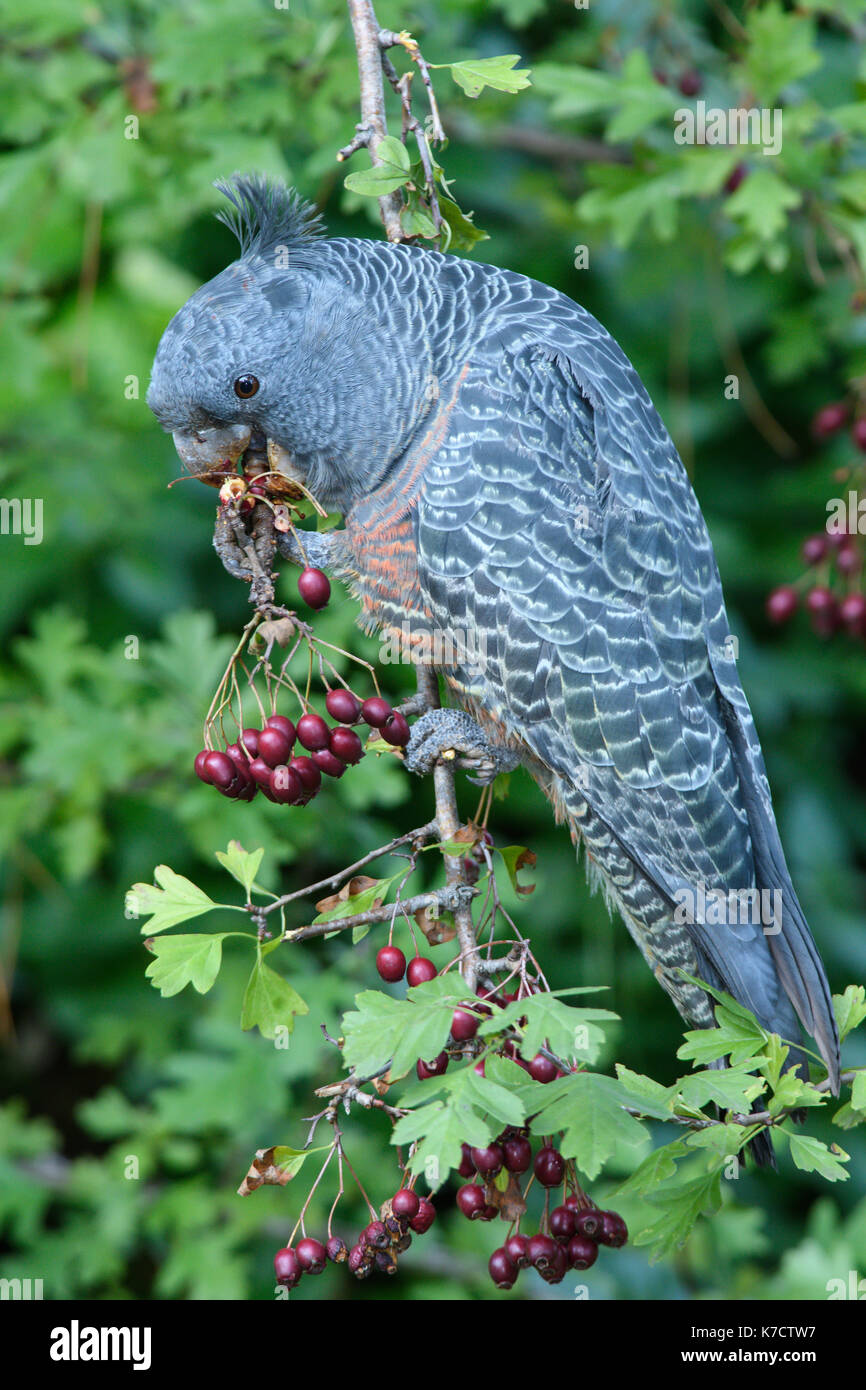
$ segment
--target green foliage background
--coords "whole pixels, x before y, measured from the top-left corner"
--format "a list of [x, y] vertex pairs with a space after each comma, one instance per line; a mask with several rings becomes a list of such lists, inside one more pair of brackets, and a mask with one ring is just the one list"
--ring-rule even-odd
[[[358, 119], [354, 48], [341, 0], [292, 0], [288, 11], [258, 0], [68, 4], [63, 0], [5, 1], [0, 185], [2, 496], [44, 498], [45, 540], [36, 547], [2, 536], [0, 709], [4, 1091], [13, 1097], [0, 1112], [0, 1277], [43, 1277], [46, 1297], [272, 1298], [271, 1255], [290, 1230], [297, 1204], [293, 1188], [234, 1195], [256, 1147], [301, 1143], [313, 1089], [337, 1074], [317, 1023], [334, 1030], [356, 991], [374, 983], [375, 932], [354, 951], [339, 939], [298, 950], [289, 973], [311, 1008], [286, 1053], [237, 1027], [246, 962], [231, 956], [212, 994], [161, 1000], [146, 980], [137, 926], [123, 917], [123, 890], [163, 861], [220, 895], [214, 851], [233, 837], [266, 848], [272, 887], [312, 881], [408, 826], [422, 791], [371, 758], [302, 813], [223, 802], [190, 775], [203, 714], [247, 604], [209, 549], [213, 496], [189, 483], [165, 491], [178, 463], [142, 401], [159, 332], [188, 293], [235, 255], [231, 235], [213, 221], [212, 179], [243, 167], [283, 175], [321, 203], [334, 234], [379, 235], [368, 201], [344, 191], [335, 155]], [[866, 114], [860, 4], [671, 5], [598, 0], [585, 12], [562, 0], [381, 0], [379, 22], [415, 33], [431, 63], [519, 51], [534, 85], [517, 96], [487, 91], [474, 103], [441, 72], [437, 85], [452, 142], [442, 158], [460, 203], [491, 236], [474, 253], [556, 285], [587, 305], [612, 331], [635, 362], [691, 469], [717, 548], [744, 680], [762, 736], [790, 864], [835, 990], [866, 976], [864, 918], [866, 661], [862, 644], [840, 637], [822, 644], [800, 620], [783, 633], [769, 631], [761, 606], [766, 589], [798, 573], [801, 536], [822, 526], [836, 468], [853, 461], [844, 436], [819, 448], [809, 440], [810, 414], [866, 373], [866, 316], [851, 299], [857, 286], [832, 249], [841, 235], [856, 260], [866, 246]], [[852, 1181], [830, 1187], [783, 1162], [779, 1175], [749, 1173], [727, 1188], [725, 1208], [674, 1259], [655, 1266], [629, 1246], [592, 1270], [593, 1298], [825, 1298], [826, 1281], [866, 1267], [866, 1147], [861, 1129], [840, 1134], [822, 1117], [811, 1131], [850, 1150]], [[604, 1002], [624, 1016], [605, 1056], [667, 1082], [678, 1074], [679, 1023], [622, 929], [587, 892], [568, 841], [522, 774], [496, 809], [495, 834], [538, 852], [537, 892], [516, 907], [556, 987], [612, 983]], [[336, 1271], [292, 1297], [495, 1298], [484, 1270], [497, 1233], [456, 1219], [443, 1198], [439, 1223], [406, 1257], [398, 1280], [357, 1285]], [[676, 78], [687, 69], [701, 72], [707, 101], [727, 108], [743, 96], [785, 109], [785, 144], [779, 158], [672, 146]], [[348, 1150], [372, 1188], [381, 1187], [388, 1126], [376, 1115], [349, 1121]], [[755, 426], [756, 407], [724, 398], [725, 373], [742, 371], [740, 352], [763, 403], [797, 447], [780, 455]], [[318, 630], [372, 657], [376, 647], [353, 634], [351, 601], [333, 601]], [[513, 1296], [570, 1298], [571, 1280], [554, 1289], [524, 1279]], [[750, 173], [733, 196], [721, 186], [741, 157]], [[574, 269], [576, 246], [589, 246], [589, 269]], [[123, 138], [128, 115], [139, 115], [139, 139]]]

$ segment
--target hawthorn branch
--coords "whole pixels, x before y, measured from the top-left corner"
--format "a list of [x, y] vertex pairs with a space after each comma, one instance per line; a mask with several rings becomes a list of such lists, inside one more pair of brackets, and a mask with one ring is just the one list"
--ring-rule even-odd
[[[440, 842], [452, 840], [460, 829], [461, 823], [457, 807], [453, 767], [442, 761], [436, 763], [433, 774], [436, 811], [436, 833]], [[474, 991], [476, 985], [478, 948], [471, 908], [471, 897], [464, 904], [454, 909], [454, 918], [461, 955], [460, 969], [470, 991]], [[437, 675], [429, 666], [419, 664], [416, 668], [418, 691], [418, 703], [430, 710], [440, 706]], [[444, 855], [446, 883], [449, 888], [471, 888], [466, 879], [462, 856]]]
[[[343, 160], [360, 148], [367, 148], [374, 166], [383, 162], [377, 158], [378, 147], [387, 135], [381, 46], [379, 36], [380, 31], [371, 0], [347, 0], [357, 53], [360, 88], [361, 120], [357, 126], [354, 140], [337, 155], [338, 160]], [[388, 241], [400, 242], [406, 239], [399, 220], [403, 202], [398, 191], [381, 196], [378, 201]]]
[[464, 901], [474, 893], [468, 885], [460, 883], [446, 886], [442, 889], [420, 894], [395, 903], [385, 903], [348, 916], [303, 926], [286, 932], [282, 938], [282, 942], [293, 943], [318, 936], [391, 919], [399, 912], [410, 914], [428, 907], [434, 907], [440, 911], [446, 910], [454, 913], [456, 921], [457, 913], [463, 910]]
[[324, 879], [276, 899], [261, 910], [266, 915], [281, 908], [292, 902], [328, 888], [334, 889], [342, 882], [373, 861], [390, 853], [395, 849], [407, 843], [422, 843], [432, 838], [436, 833], [436, 823], [432, 821], [426, 825], [415, 829], [396, 837], [386, 844], [371, 851], [354, 863]]

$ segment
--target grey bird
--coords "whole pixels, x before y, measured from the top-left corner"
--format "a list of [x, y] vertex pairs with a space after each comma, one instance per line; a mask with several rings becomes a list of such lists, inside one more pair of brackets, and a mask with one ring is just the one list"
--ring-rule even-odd
[[[562, 293], [525, 276], [414, 246], [324, 236], [316, 212], [293, 193], [260, 177], [238, 177], [221, 187], [233, 206], [222, 218], [239, 234], [241, 257], [194, 294], [170, 322], [159, 345], [147, 401], [191, 470], [209, 478], [256, 448], [345, 520], [341, 530], [307, 538], [310, 561], [347, 580], [361, 605], [361, 621], [425, 658], [438, 634], [460, 634], [439, 662], [458, 708], [428, 712], [415, 722], [405, 762], [422, 773], [448, 748], [482, 781], [521, 763], [540, 784], [682, 1018], [695, 1027], [714, 1027], [712, 998], [687, 974], [730, 992], [768, 1029], [796, 1042], [800, 1024], [815, 1039], [834, 1091], [839, 1085], [839, 1042], [826, 974], [786, 867], [756, 729], [733, 659], [720, 579], [707, 528], [681, 460], [635, 369], [602, 324]], [[234, 574], [250, 575], [224, 536], [220, 554]], [[300, 560], [292, 537], [279, 538], [283, 555]], [[774, 915], [754, 911], [762, 892]]]

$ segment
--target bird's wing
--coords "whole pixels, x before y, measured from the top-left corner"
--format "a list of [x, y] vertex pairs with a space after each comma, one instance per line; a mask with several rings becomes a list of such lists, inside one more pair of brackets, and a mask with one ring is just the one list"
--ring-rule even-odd
[[485, 660], [465, 681], [468, 694], [505, 724], [543, 762], [568, 781], [581, 769], [586, 800], [640, 869], [670, 902], [694, 887], [747, 889], [756, 885], [782, 889], [786, 916], [777, 938], [745, 923], [728, 927], [693, 924], [694, 939], [733, 992], [765, 1019], [779, 1015], [779, 978], [805, 1025], [829, 1056], [835, 1054], [835, 1028], [824, 971], [783, 863], [754, 725], [725, 641], [728, 631], [720, 582], [705, 523], [681, 462], [635, 370], [604, 328], [583, 311], [547, 290], [550, 299], [516, 329], [490, 334], [465, 373], [444, 446], [426, 469], [416, 520], [420, 581], [437, 624], [486, 645]]

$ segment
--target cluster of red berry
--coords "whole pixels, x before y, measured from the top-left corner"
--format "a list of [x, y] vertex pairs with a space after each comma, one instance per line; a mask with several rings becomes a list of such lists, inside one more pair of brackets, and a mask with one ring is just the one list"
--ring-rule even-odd
[[[544, 1215], [539, 1232], [531, 1236], [515, 1232], [490, 1256], [489, 1273], [497, 1287], [508, 1289], [514, 1285], [521, 1268], [534, 1267], [546, 1282], [559, 1284], [568, 1269], [586, 1270], [596, 1262], [599, 1244], [619, 1249], [628, 1239], [627, 1225], [617, 1212], [599, 1210], [584, 1192], [572, 1192], [563, 1203]], [[461, 1213], [470, 1220], [490, 1221], [500, 1214], [494, 1180], [503, 1169], [515, 1177], [533, 1170], [535, 1180], [546, 1190], [562, 1185], [566, 1178], [566, 1163], [561, 1153], [548, 1141], [539, 1148], [534, 1158], [527, 1130], [507, 1129], [492, 1145], [479, 1149], [464, 1144], [459, 1176], [473, 1179], [458, 1190], [457, 1203]]]
[[[244, 728], [238, 741], [227, 746], [225, 751], [204, 749], [195, 757], [196, 776], [231, 799], [251, 801], [259, 791], [276, 804], [305, 805], [318, 793], [323, 773], [336, 779], [342, 776], [348, 766], [358, 763], [365, 754], [360, 737], [349, 725], [364, 722], [393, 747], [405, 746], [411, 734], [406, 718], [380, 696], [362, 702], [347, 688], [330, 689], [325, 702], [329, 714], [338, 722], [331, 727], [320, 715], [308, 710], [294, 723], [287, 716], [272, 714], [261, 729]], [[296, 740], [308, 753], [294, 755]]]
[[338, 1264], [345, 1263], [356, 1278], [364, 1279], [375, 1273], [396, 1274], [398, 1257], [413, 1243], [410, 1231], [420, 1235], [429, 1230], [437, 1213], [430, 1199], [421, 1197], [411, 1188], [400, 1188], [381, 1208], [380, 1219], [374, 1219], [360, 1234], [356, 1243], [350, 1249], [340, 1237], [330, 1237], [326, 1245], [314, 1238], [304, 1237], [295, 1248], [288, 1246], [278, 1251], [274, 1259], [276, 1282], [290, 1289], [296, 1286], [304, 1273], [315, 1275], [323, 1271], [328, 1260]]
[[[805, 591], [804, 606], [816, 635], [828, 638], [841, 629], [858, 638], [866, 638], [866, 595], [861, 590], [859, 577], [862, 567], [862, 556], [859, 536], [838, 525], [831, 516], [824, 531], [808, 536], [803, 543], [801, 554], [806, 570], [797, 582], [776, 587], [766, 598], [766, 612], [771, 622], [782, 625], [792, 618], [800, 606], [801, 591]], [[817, 440], [824, 441], [837, 434], [851, 422], [851, 406], [846, 400], [824, 406], [813, 419], [812, 432]], [[861, 416], [851, 423], [851, 439], [860, 453], [866, 453], [866, 417]], [[852, 477], [852, 469], [843, 469], [835, 476], [839, 482]]]

